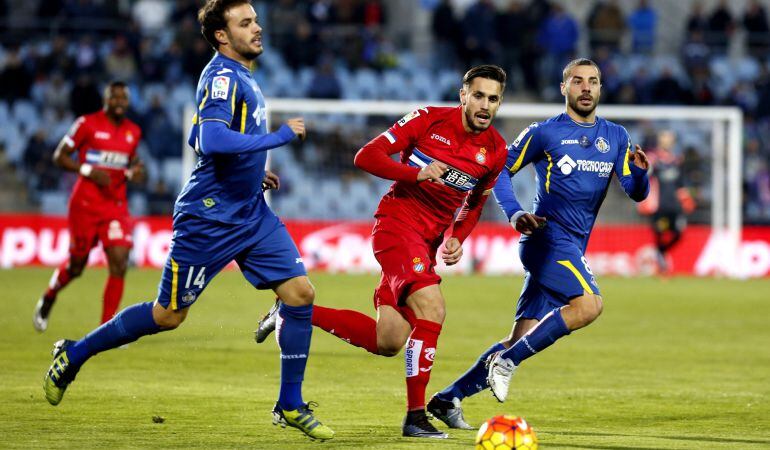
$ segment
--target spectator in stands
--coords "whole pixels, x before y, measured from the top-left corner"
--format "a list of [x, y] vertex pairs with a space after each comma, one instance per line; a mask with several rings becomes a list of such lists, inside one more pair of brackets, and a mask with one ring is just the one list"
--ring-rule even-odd
[[653, 7], [649, 5], [648, 0], [639, 0], [638, 6], [628, 18], [629, 26], [631, 30], [632, 46], [633, 53], [653, 53], [655, 45], [655, 37], [657, 25], [657, 13]]
[[706, 44], [703, 32], [699, 30], [694, 30], [689, 33], [683, 46], [681, 55], [682, 63], [687, 71], [689, 76], [693, 77], [695, 72], [700, 71], [708, 70], [711, 54], [710, 48]]
[[83, 34], [80, 38], [75, 51], [75, 68], [78, 73], [93, 73], [97, 72], [101, 69], [98, 52], [91, 36], [87, 34]]
[[600, 47], [606, 47], [613, 53], [618, 51], [620, 47], [620, 43], [626, 28], [626, 20], [623, 13], [616, 0], [599, 0], [594, 6], [588, 17], [587, 26], [589, 33], [589, 41], [591, 49], [594, 51]]
[[[496, 39], [500, 46], [500, 65], [509, 73], [509, 81], [517, 78], [510, 75], [517, 69], [524, 70], [524, 66], [530, 62], [523, 59], [525, 41], [526, 37], [524, 31], [527, 26], [527, 16], [521, 0], [510, 0], [506, 8], [498, 13], [496, 19]], [[516, 82], [509, 82], [506, 86], [508, 90], [514, 90]]]
[[463, 35], [463, 62], [466, 67], [495, 60], [497, 51], [496, 30], [496, 9], [492, 0], [476, 0], [466, 11], [465, 16], [463, 17], [461, 26]]
[[199, 37], [195, 39], [187, 51], [183, 51], [182, 56], [182, 68], [186, 77], [194, 77], [202, 72], [203, 69], [207, 64], [212, 55], [212, 51], [205, 41], [205, 40]]
[[10, 47], [5, 59], [5, 66], [0, 73], [0, 99], [7, 100], [10, 104], [19, 99], [24, 99], [29, 97], [30, 90], [32, 83], [32, 77], [24, 65], [20, 55], [19, 49], [15, 47]]
[[169, 191], [168, 187], [162, 178], [158, 178], [154, 185], [147, 191], [147, 211], [149, 215], [169, 217], [173, 212], [173, 207], [175, 198], [175, 194]]
[[747, 7], [743, 19], [743, 25], [747, 34], [747, 46], [751, 55], [757, 58], [763, 58], [767, 56], [768, 48], [770, 48], [770, 26], [768, 25], [767, 12], [763, 6], [756, 0], [752, 0]]
[[41, 128], [32, 135], [24, 151], [23, 158], [24, 167], [30, 175], [26, 177], [28, 184], [28, 189], [40, 191], [49, 191], [58, 189], [61, 172], [61, 170], [55, 167], [51, 156], [53, 151], [52, 145], [47, 141], [47, 137], [45, 129]]
[[296, 0], [278, 0], [276, 7], [272, 8], [269, 14], [271, 43], [276, 48], [285, 56], [290, 52], [291, 42], [294, 36], [295, 31], [300, 21], [304, 20], [301, 7], [298, 5]]
[[123, 35], [118, 35], [113, 42], [113, 46], [111, 51], [105, 59], [105, 69], [108, 76], [112, 79], [121, 79], [130, 82], [134, 80], [137, 74], [137, 64], [131, 51], [128, 45], [127, 39]]
[[61, 73], [55, 72], [50, 78], [43, 91], [43, 103], [46, 107], [50, 107], [62, 111], [69, 109], [69, 97], [66, 83]]
[[321, 46], [309, 22], [305, 20], [300, 20], [297, 24], [292, 39], [289, 40], [285, 59], [288, 65], [296, 70], [302, 67], [315, 66], [319, 51]]
[[770, 73], [766, 65], [762, 65], [760, 71], [760, 76], [756, 83], [758, 101], [758, 105], [755, 113], [758, 120], [765, 120], [770, 119]]
[[102, 106], [101, 95], [97, 86], [92, 77], [87, 73], [81, 73], [78, 78], [70, 93], [70, 109], [75, 116], [79, 116], [91, 113], [99, 110]]
[[705, 35], [709, 31], [708, 20], [705, 16], [702, 3], [698, 1], [692, 2], [692, 8], [687, 19], [686, 30], [687, 35], [684, 39], [688, 39], [692, 33], [699, 32]]
[[708, 25], [708, 37], [707, 41], [715, 54], [724, 54], [728, 51], [729, 40], [734, 30], [734, 21], [728, 6], [727, 0], [721, 0], [709, 18]]
[[538, 34], [538, 44], [544, 49], [542, 75], [543, 81], [547, 84], [556, 85], [556, 81], [562, 78], [562, 69], [566, 61], [573, 59], [578, 41], [579, 35], [578, 25], [574, 18], [567, 13], [561, 5], [554, 3], [549, 14], [542, 24]]
[[311, 0], [307, 8], [306, 16], [310, 24], [313, 28], [315, 32], [330, 25], [335, 25], [337, 22], [337, 11], [334, 2], [330, 0]]
[[364, 1], [358, 5], [360, 11], [358, 14], [362, 19], [362, 24], [367, 27], [381, 27], [385, 24], [387, 12], [384, 3], [380, 0], [362, 0]]
[[174, 128], [165, 109], [161, 96], [157, 94], [152, 96], [148, 110], [142, 116], [140, 120], [140, 125], [144, 133], [144, 139], [153, 158], [157, 161], [161, 163], [167, 158], [176, 157], [180, 157], [180, 143], [182, 139], [181, 133]]
[[433, 65], [435, 69], [442, 67], [454, 68], [456, 66], [457, 56], [459, 54], [462, 37], [458, 21], [455, 16], [451, 1], [449, 0], [441, 0], [440, 4], [434, 9], [431, 21], [431, 29], [434, 41], [433, 51], [434, 57]]
[[333, 65], [333, 57], [329, 55], [324, 56], [316, 67], [306, 95], [311, 98], [324, 99], [337, 99], [341, 98], [341, 85], [335, 73]]
[[689, 99], [687, 91], [683, 88], [678, 80], [674, 76], [670, 68], [664, 68], [661, 73], [660, 77], [654, 82], [652, 89], [652, 97], [657, 104], [671, 105], [682, 104], [687, 104]]

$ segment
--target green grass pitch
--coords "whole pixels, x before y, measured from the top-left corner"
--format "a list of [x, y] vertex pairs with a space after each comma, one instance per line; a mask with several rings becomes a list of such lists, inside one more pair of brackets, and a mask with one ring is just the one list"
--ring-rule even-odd
[[[105, 271], [92, 269], [62, 292], [47, 333], [37, 334], [31, 324], [33, 305], [50, 277], [50, 269], [0, 270], [0, 448], [257, 448], [261, 449], [336, 448], [359, 449], [471, 448], [475, 432], [452, 430], [448, 441], [440, 442], [400, 438], [405, 399], [403, 356], [379, 358], [315, 329], [304, 391], [305, 399], [319, 402], [318, 417], [337, 432], [335, 439], [325, 443], [311, 442], [296, 430], [273, 427], [269, 412], [277, 396], [279, 361], [275, 340], [256, 346], [251, 336], [257, 319], [272, 304], [272, 292], [255, 292], [237, 272], [221, 273], [193, 308], [185, 324], [176, 331], [153, 336], [95, 357], [86, 365], [57, 408], [46, 404], [41, 386], [52, 342], [63, 337], [78, 338], [98, 324]], [[498, 404], [488, 391], [465, 401], [466, 418], [475, 425], [500, 412], [524, 416], [536, 429], [543, 449], [770, 449], [770, 280], [740, 281], [680, 278], [670, 280], [601, 278], [606, 310], [598, 321], [523, 364], [516, 373], [507, 403]], [[508, 332], [521, 277], [447, 277], [442, 286], [448, 302], [448, 316], [439, 344], [428, 394], [432, 394], [463, 372], [479, 353]], [[319, 304], [356, 309], [373, 315], [371, 295], [378, 277], [313, 274]], [[123, 305], [154, 298], [159, 272], [130, 270]], [[154, 423], [153, 416], [164, 417], [164, 423]]]

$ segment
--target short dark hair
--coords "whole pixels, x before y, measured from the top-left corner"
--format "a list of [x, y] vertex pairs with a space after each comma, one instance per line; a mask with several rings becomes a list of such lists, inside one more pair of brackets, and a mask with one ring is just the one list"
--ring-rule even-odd
[[108, 83], [104, 90], [104, 93], [105, 99], [110, 96], [111, 96], [112, 90], [116, 88], [123, 88], [127, 89], [128, 88], [128, 84], [124, 81], [120, 80], [113, 80]]
[[251, 4], [250, 0], [207, 0], [205, 5], [198, 11], [198, 20], [201, 26], [201, 32], [208, 43], [217, 51], [220, 44], [215, 37], [215, 31], [227, 28], [227, 21], [225, 17], [225, 12], [232, 7], [244, 4]]
[[577, 66], [592, 66], [596, 68], [600, 81], [601, 79], [601, 71], [597, 64], [593, 60], [586, 58], [579, 58], [571, 61], [564, 67], [563, 72], [563, 82], [566, 82], [573, 68]]
[[506, 72], [500, 67], [496, 65], [486, 64], [473, 67], [465, 73], [462, 81], [463, 85], [470, 85], [473, 79], [480, 77], [497, 81], [502, 84], [502, 90], [504, 90], [506, 81]]

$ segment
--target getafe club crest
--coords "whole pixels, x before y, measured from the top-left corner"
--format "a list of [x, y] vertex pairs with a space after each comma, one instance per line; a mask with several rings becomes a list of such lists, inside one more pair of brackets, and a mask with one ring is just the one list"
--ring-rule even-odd
[[486, 153], [487, 151], [485, 147], [481, 147], [475, 156], [476, 163], [483, 164], [486, 162]]
[[608, 152], [610, 148], [609, 144], [606, 139], [602, 138], [604, 137], [598, 137], [595, 143], [595, 148], [602, 153], [606, 153]]
[[421, 258], [417, 257], [416, 257], [412, 259], [413, 265], [413, 271], [416, 273], [420, 273], [424, 272], [425, 268], [425, 264], [421, 262]]

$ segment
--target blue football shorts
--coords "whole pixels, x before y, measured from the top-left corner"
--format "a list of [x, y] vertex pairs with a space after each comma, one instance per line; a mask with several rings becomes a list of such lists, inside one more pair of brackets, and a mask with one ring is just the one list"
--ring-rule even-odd
[[164, 308], [181, 309], [188, 307], [195, 302], [215, 275], [233, 260], [237, 263], [246, 279], [258, 289], [272, 288], [277, 282], [307, 274], [298, 250], [283, 223], [269, 208], [265, 208], [266, 212], [255, 221], [242, 224], [229, 224], [206, 220], [187, 214], [179, 214], [174, 218], [172, 242], [159, 287], [157, 300]]
[[582, 247], [576, 239], [567, 235], [552, 224], [521, 240], [519, 254], [525, 270], [525, 280], [516, 310], [516, 319], [540, 319], [554, 309], [568, 304], [570, 300], [587, 292], [592, 294], [601, 295], [595, 278], [583, 253]]

